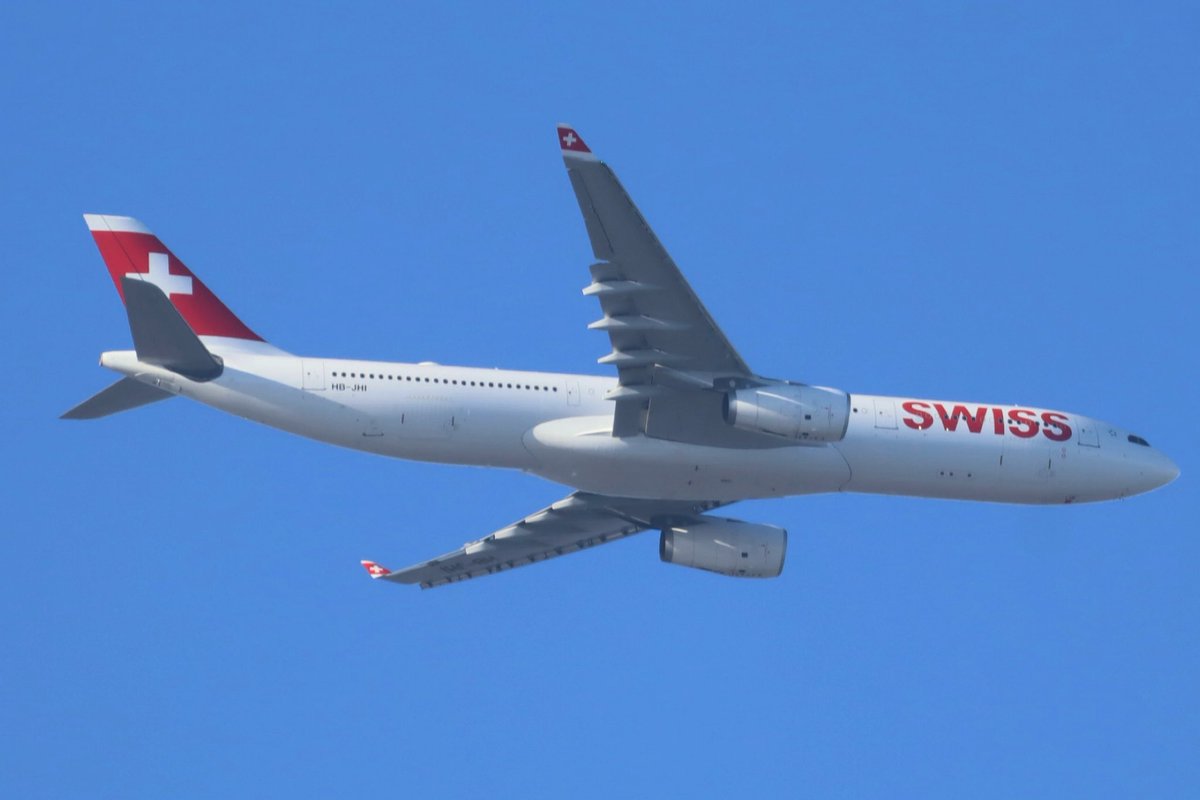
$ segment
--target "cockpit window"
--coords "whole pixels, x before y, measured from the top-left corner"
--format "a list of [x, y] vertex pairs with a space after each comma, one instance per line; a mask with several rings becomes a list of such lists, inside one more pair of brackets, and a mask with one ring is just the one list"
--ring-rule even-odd
[[1139, 436], [1130, 434], [1127, 438], [1129, 442], [1139, 445], [1149, 447], [1149, 443], [1143, 438]]

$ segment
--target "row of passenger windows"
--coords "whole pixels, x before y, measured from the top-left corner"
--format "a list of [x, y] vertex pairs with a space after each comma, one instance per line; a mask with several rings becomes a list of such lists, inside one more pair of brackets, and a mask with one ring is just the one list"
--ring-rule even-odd
[[558, 387], [552, 387], [517, 383], [476, 381], [453, 379], [405, 376], [378, 373], [334, 372], [332, 377], [379, 380], [418, 382], [455, 385], [477, 387], [519, 389], [535, 391], [558, 392]]

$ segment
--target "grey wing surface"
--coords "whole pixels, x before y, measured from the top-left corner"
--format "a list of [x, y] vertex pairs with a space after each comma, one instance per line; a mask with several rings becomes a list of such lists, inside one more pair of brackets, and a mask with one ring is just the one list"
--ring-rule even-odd
[[130, 377], [125, 377], [61, 415], [62, 419], [95, 419], [155, 402], [174, 397], [172, 393]]
[[732, 429], [722, 423], [721, 411], [725, 388], [760, 382], [721, 331], [608, 165], [597, 159], [572, 127], [558, 126], [560, 148], [596, 260], [591, 267], [592, 282], [583, 293], [598, 298], [604, 315], [588, 327], [608, 333], [612, 350], [598, 362], [615, 366], [620, 384], [608, 396], [616, 402], [613, 436], [645, 435], [717, 446], [777, 446], [755, 435]]
[[576, 492], [561, 500], [490, 534], [434, 559], [390, 572], [371, 562], [363, 562], [371, 574], [378, 579], [430, 588], [489, 575], [618, 540], [647, 529], [664, 527], [689, 521], [721, 504], [714, 502], [667, 501], [619, 498]]

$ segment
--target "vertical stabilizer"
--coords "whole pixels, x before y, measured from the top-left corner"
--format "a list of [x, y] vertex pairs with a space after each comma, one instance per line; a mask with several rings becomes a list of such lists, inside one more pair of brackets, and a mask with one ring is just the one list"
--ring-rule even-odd
[[102, 256], [119, 294], [126, 301], [123, 280], [127, 278], [151, 283], [159, 287], [195, 334], [201, 336], [215, 336], [259, 342], [264, 341], [239, 319], [147, 227], [132, 217], [85, 214], [84, 218]]

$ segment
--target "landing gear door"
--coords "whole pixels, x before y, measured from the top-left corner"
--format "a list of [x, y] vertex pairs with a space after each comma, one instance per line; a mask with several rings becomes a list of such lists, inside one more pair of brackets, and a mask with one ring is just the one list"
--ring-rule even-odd
[[302, 359], [303, 389], [309, 391], [322, 391], [326, 389], [325, 376], [325, 365], [323, 360], [315, 359]]

